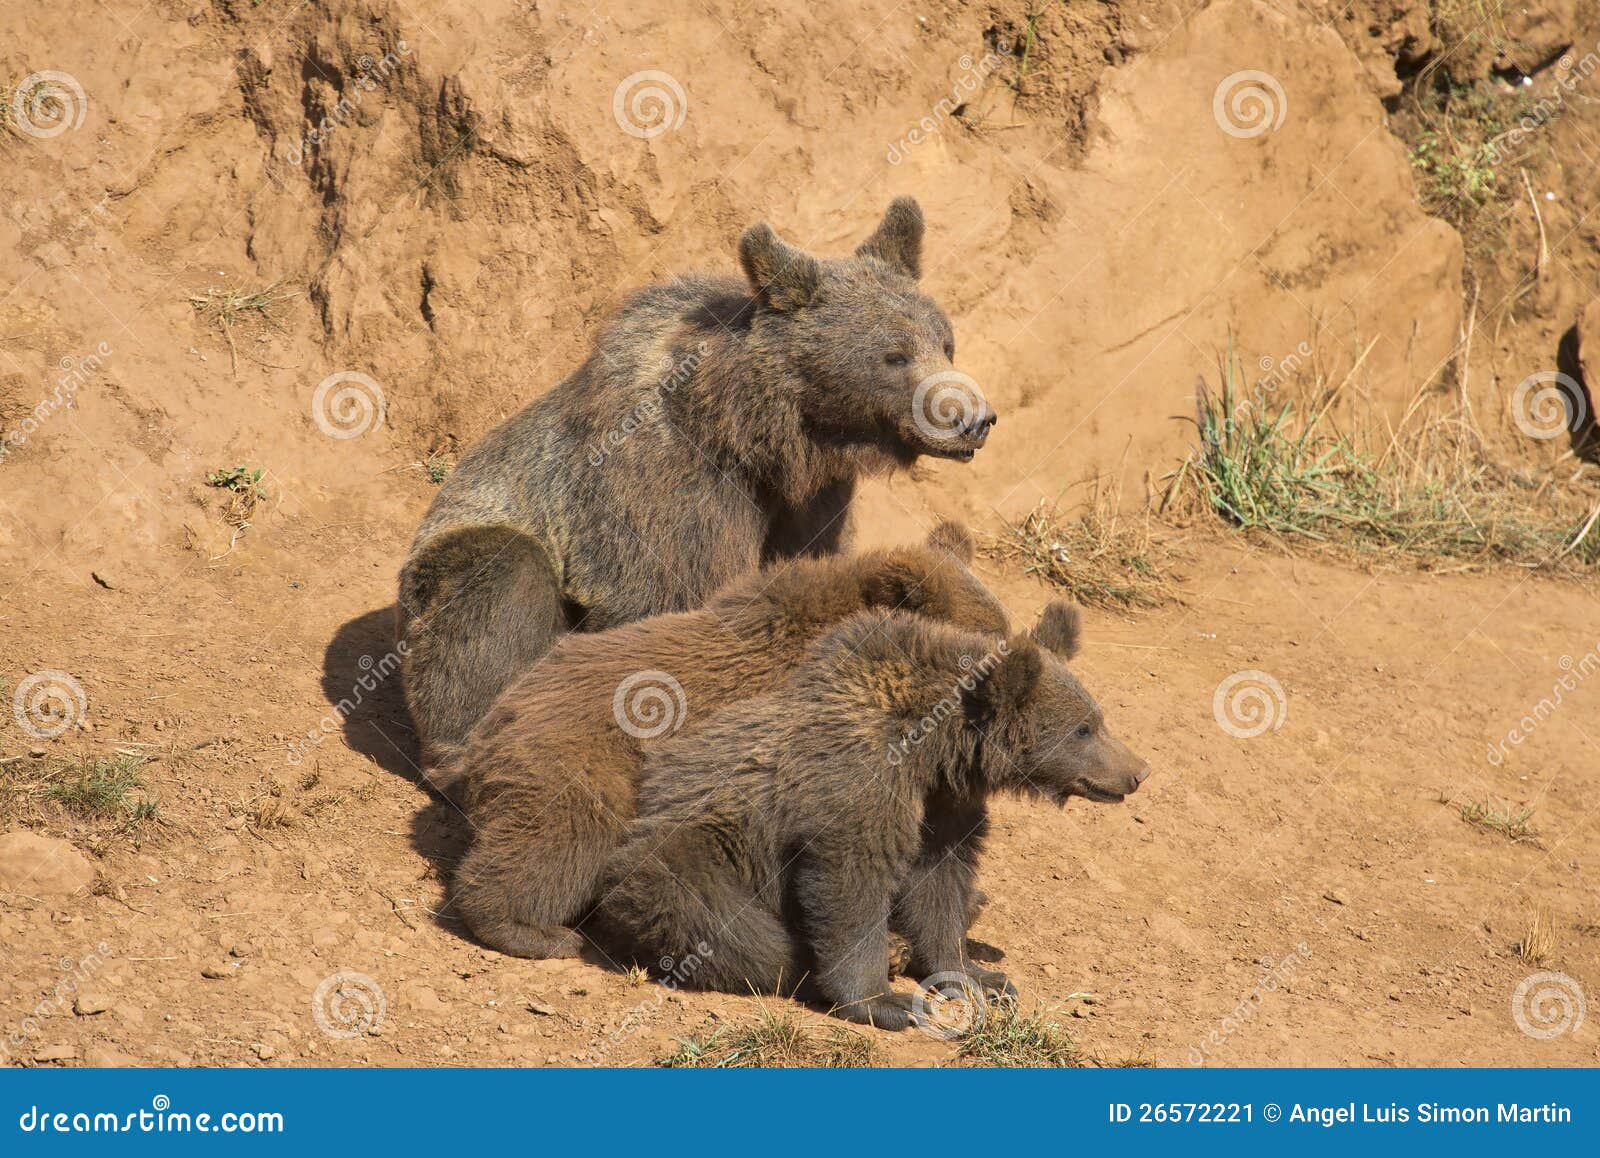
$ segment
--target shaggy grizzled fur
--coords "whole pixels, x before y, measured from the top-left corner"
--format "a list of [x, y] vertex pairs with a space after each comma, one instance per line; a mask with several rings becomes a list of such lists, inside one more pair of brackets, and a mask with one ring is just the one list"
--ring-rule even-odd
[[733, 705], [711, 721], [657, 747], [649, 758], [636, 822], [607, 867], [607, 890], [584, 929], [610, 951], [645, 962], [694, 953], [700, 960], [685, 984], [742, 993], [788, 991], [803, 979], [840, 1017], [900, 1029], [911, 1019], [912, 999], [885, 990], [887, 935], [892, 926], [910, 941], [914, 975], [961, 972], [990, 988], [1006, 989], [1004, 976], [977, 968], [965, 953], [965, 931], [976, 860], [986, 828], [986, 797], [997, 791], [1021, 792], [1063, 805], [1070, 796], [1118, 802], [1146, 777], [1146, 764], [1106, 732], [1100, 710], [1061, 660], [1076, 648], [1077, 614], [1063, 604], [1049, 609], [1033, 636], [1014, 636], [1000, 655], [998, 640], [896, 613], [864, 612], [828, 634], [777, 692]]
[[[485, 943], [508, 954], [532, 957], [573, 955], [583, 942], [569, 927], [593, 902], [607, 857], [633, 817], [636, 789], [654, 730], [667, 737], [687, 720], [708, 718], [727, 703], [768, 691], [827, 628], [866, 608], [901, 608], [999, 638], [1009, 629], [1004, 609], [967, 567], [973, 544], [962, 527], [944, 523], [923, 546], [785, 564], [738, 579], [698, 611], [659, 616], [601, 633], [570, 635], [505, 692], [471, 734], [460, 755], [442, 769], [441, 790], [461, 800], [474, 827], [473, 844], [457, 871], [453, 900], [470, 929]], [[653, 727], [626, 731], [620, 723], [645, 724], [629, 712], [624, 682], [642, 673], [641, 689], [667, 689], [654, 704]], [[682, 685], [681, 707], [667, 679]]]
[[764, 222], [744, 232], [738, 248], [746, 280], [697, 274], [646, 289], [628, 300], [600, 334], [588, 360], [558, 386], [488, 435], [464, 457], [429, 509], [399, 578], [397, 632], [407, 646], [402, 682], [429, 766], [441, 763], [500, 692], [569, 630], [598, 631], [653, 615], [697, 607], [722, 584], [764, 562], [840, 551], [857, 478], [932, 455], [968, 460], [983, 443], [995, 414], [975, 395], [957, 407], [968, 421], [945, 437], [913, 419], [917, 384], [951, 366], [953, 335], [945, 313], [917, 288], [924, 224], [915, 201], [898, 199], [870, 238], [849, 259], [824, 261], [784, 244]]

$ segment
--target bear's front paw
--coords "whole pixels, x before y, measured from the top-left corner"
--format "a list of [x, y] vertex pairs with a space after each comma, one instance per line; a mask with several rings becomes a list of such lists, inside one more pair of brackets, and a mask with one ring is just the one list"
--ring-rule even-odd
[[983, 969], [970, 964], [966, 971], [968, 976], [982, 988], [987, 999], [1008, 999], [1017, 997], [1018, 991], [1003, 972]]
[[835, 1015], [851, 1021], [887, 1030], [903, 1030], [913, 1023], [913, 997], [909, 995], [890, 993], [839, 1007], [833, 1011]]

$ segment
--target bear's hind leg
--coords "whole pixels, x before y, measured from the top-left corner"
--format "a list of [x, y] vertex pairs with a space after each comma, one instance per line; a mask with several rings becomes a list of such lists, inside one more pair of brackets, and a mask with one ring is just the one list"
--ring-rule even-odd
[[511, 527], [475, 526], [445, 532], [428, 541], [406, 564], [399, 579], [398, 634], [403, 647], [402, 678], [407, 703], [422, 744], [425, 768], [446, 762], [501, 691], [545, 654], [567, 628], [565, 606], [554, 568], [536, 540]]
[[660, 829], [648, 829], [617, 852], [608, 871], [608, 886], [585, 928], [601, 943], [686, 987], [743, 994], [790, 992], [798, 984], [800, 971], [792, 937], [765, 901], [742, 882], [712, 838], [687, 826], [658, 844]]

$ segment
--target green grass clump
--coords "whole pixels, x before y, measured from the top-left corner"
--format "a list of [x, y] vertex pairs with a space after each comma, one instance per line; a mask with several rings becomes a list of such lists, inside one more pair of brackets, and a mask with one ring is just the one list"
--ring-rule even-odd
[[140, 756], [120, 756], [110, 759], [96, 758], [65, 766], [52, 775], [46, 794], [70, 812], [85, 819], [118, 820], [130, 824], [140, 823], [155, 816], [158, 807], [152, 799], [135, 799], [134, 794], [144, 787], [138, 771], [146, 760]]
[[1492, 799], [1481, 802], [1469, 801], [1459, 806], [1459, 814], [1464, 822], [1487, 831], [1500, 835], [1515, 843], [1538, 843], [1538, 833], [1530, 823], [1534, 810], [1530, 808], [1520, 809], [1498, 805]]
[[957, 1053], [958, 1063], [966, 1066], [1008, 1068], [1081, 1068], [1087, 1063], [1062, 1026], [1044, 1009], [1024, 1013], [1013, 999], [989, 1003], [983, 1022], [961, 1040]]
[[1592, 565], [1600, 548], [1591, 521], [1575, 510], [1567, 517], [1548, 499], [1539, 505], [1536, 487], [1520, 475], [1494, 463], [1467, 413], [1441, 417], [1407, 433], [1389, 430], [1386, 444], [1375, 430], [1341, 431], [1330, 414], [1338, 390], [1328, 391], [1298, 407], [1290, 400], [1269, 407], [1239, 396], [1231, 349], [1224, 363], [1219, 393], [1200, 386], [1195, 419], [1200, 442], [1168, 480], [1164, 511], [1195, 503], [1237, 527], [1335, 547], [1359, 554], [1397, 556], [1415, 561], [1443, 558], [1471, 563], [1503, 560], [1530, 567]]

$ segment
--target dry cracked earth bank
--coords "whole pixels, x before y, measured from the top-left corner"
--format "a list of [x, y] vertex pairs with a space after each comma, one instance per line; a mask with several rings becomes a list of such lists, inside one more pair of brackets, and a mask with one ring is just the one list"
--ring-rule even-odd
[[[0, 1054], [19, 1065], [638, 1065], [785, 1003], [676, 991], [587, 962], [513, 960], [475, 945], [452, 913], [444, 884], [465, 836], [462, 819], [418, 784], [413, 739], [392, 673], [393, 580], [414, 528], [457, 453], [577, 365], [602, 318], [631, 289], [683, 269], [732, 267], [737, 232], [761, 217], [816, 252], [847, 251], [896, 194], [916, 195], [931, 222], [924, 283], [953, 316], [961, 368], [981, 383], [1003, 420], [974, 464], [934, 463], [868, 486], [855, 521], [858, 544], [910, 542], [943, 515], [995, 536], [1045, 502], [1079, 510], [1093, 478], [1139, 520], [1195, 443], [1195, 388], [1231, 356], [1250, 387], [1286, 397], [1309, 381], [1345, 416], [1391, 432], [1445, 402], [1525, 503], [1590, 511], [1598, 498], [1588, 367], [1600, 359], [1600, 16], [1580, 0], [1503, 5], [1487, 0], [924, 0], [633, 0], [315, 0], [277, 5], [81, 0], [0, 13], [0, 686]], [[1591, 564], [1353, 554], [1165, 510], [1158, 533], [1178, 550], [1173, 602], [1089, 611], [1084, 680], [1156, 773], [1124, 807], [1001, 805], [980, 882], [993, 899], [972, 932], [1089, 1060], [1164, 1064], [1595, 1064], [1600, 983], [1600, 617]], [[991, 552], [979, 571], [1024, 622], [1056, 593], [1039, 574]], [[957, 1046], [921, 1033], [868, 1033], [883, 1064], [952, 1064]]]

